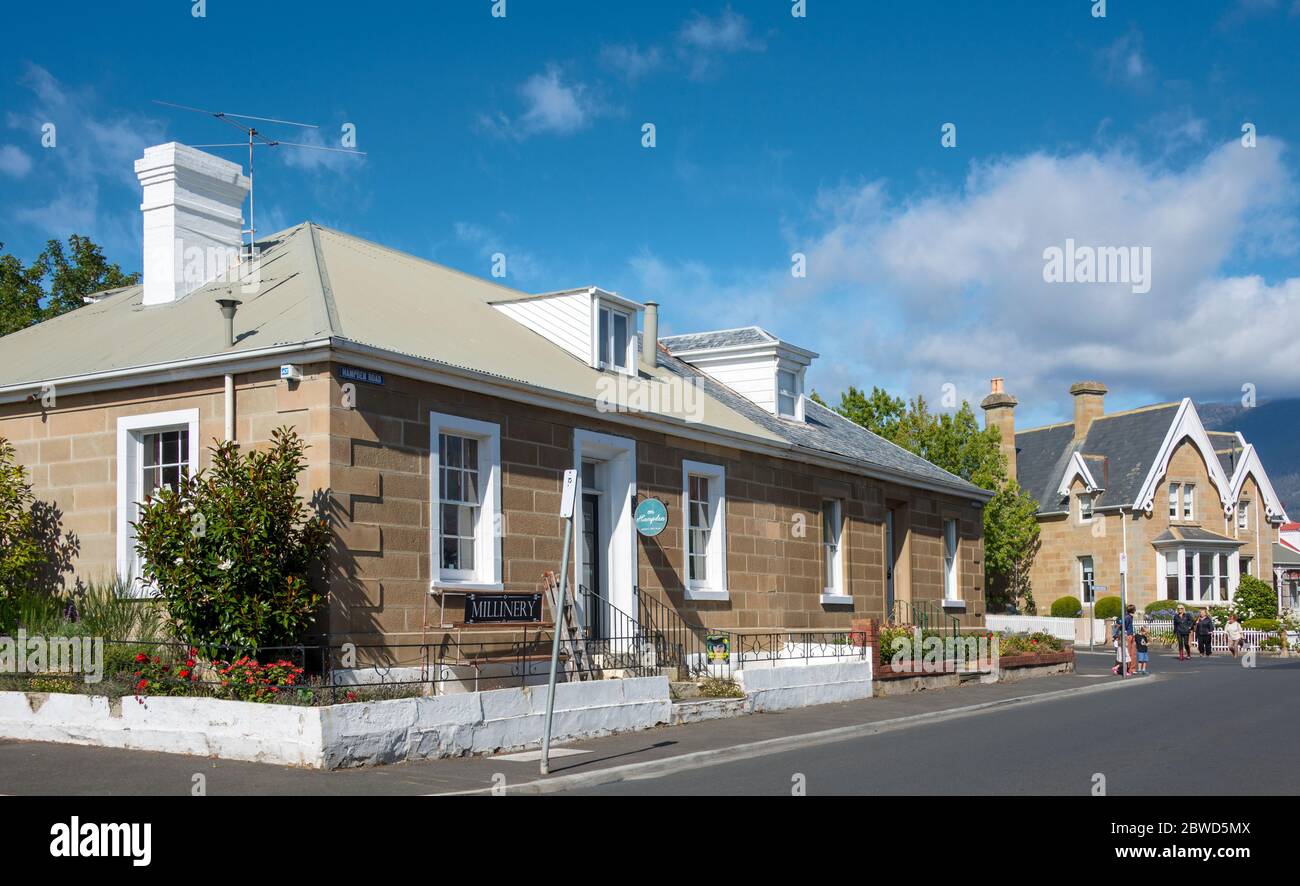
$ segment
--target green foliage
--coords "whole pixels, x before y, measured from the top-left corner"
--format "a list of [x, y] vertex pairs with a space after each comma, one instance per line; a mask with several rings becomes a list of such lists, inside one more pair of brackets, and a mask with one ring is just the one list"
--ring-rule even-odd
[[1000, 434], [996, 428], [981, 428], [968, 401], [954, 412], [931, 413], [925, 400], [919, 396], [909, 403], [875, 386], [869, 395], [852, 386], [841, 397], [837, 412], [854, 422], [983, 489], [996, 492], [983, 512], [987, 601], [991, 612], [1010, 604], [1032, 613], [1036, 609], [1028, 576], [1040, 543], [1040, 530], [1036, 520], [1037, 502], [1013, 480], [1008, 481], [1005, 458], [1000, 449]]
[[122, 578], [115, 578], [107, 582], [91, 582], [77, 587], [72, 594], [73, 606], [78, 618], [77, 626], [82, 634], [116, 640], [155, 641], [159, 635], [162, 622], [162, 614], [156, 601], [135, 597], [128, 581]]
[[734, 680], [714, 677], [707, 677], [699, 683], [700, 696], [707, 698], [739, 698], [744, 697], [744, 692]]
[[1120, 616], [1122, 609], [1120, 597], [1111, 595], [1097, 598], [1094, 605], [1093, 616], [1098, 619], [1105, 619], [1116, 618]]
[[1233, 609], [1239, 620], [1262, 618], [1274, 619], [1278, 617], [1277, 599], [1276, 594], [1272, 587], [1265, 582], [1252, 576], [1241, 576], [1233, 601]]
[[139, 274], [125, 274], [118, 265], [110, 263], [104, 257], [101, 248], [87, 237], [75, 234], [69, 237], [67, 247], [59, 240], [48, 240], [46, 247], [29, 267], [15, 256], [0, 253], [0, 337], [83, 306], [83, 296], [139, 282]]
[[1242, 628], [1249, 630], [1258, 630], [1262, 631], [1275, 632], [1281, 629], [1283, 623], [1279, 620], [1274, 618], [1251, 618], [1242, 621]]
[[1009, 604], [1014, 605], [1029, 613], [1036, 611], [1029, 574], [1040, 544], [1040, 528], [1036, 519], [1037, 502], [1012, 479], [1000, 486], [984, 509], [984, 559], [988, 605], [992, 607]]
[[12, 629], [18, 599], [33, 586], [44, 559], [37, 537], [35, 522], [32, 511], [34, 496], [23, 467], [17, 463], [15, 448], [5, 439], [0, 437], [0, 631]]
[[323, 598], [311, 585], [311, 571], [320, 565], [330, 539], [327, 525], [299, 495], [298, 478], [305, 466], [305, 444], [293, 429], [275, 429], [270, 449], [241, 454], [236, 444], [224, 441], [213, 448], [212, 467], [184, 480], [177, 492], [166, 489], [144, 504], [136, 528], [138, 550], [144, 560], [144, 577], [154, 585], [170, 617], [169, 627], [180, 642], [193, 643], [208, 658], [222, 657], [222, 650], [250, 651], [296, 642], [314, 619]]
[[1050, 610], [1051, 616], [1065, 618], [1079, 618], [1082, 614], [1082, 605], [1078, 598], [1071, 596], [1065, 596], [1053, 601]]
[[1041, 631], [1028, 634], [1000, 634], [998, 638], [998, 656], [1018, 655], [1040, 653], [1061, 652], [1064, 648], [1064, 643], [1058, 638], [1053, 635]]

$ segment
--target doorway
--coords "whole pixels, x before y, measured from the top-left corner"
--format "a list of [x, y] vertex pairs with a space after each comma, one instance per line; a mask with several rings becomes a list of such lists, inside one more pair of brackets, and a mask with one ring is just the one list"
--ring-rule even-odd
[[[904, 502], [887, 502], [885, 516], [884, 540], [885, 592], [885, 619], [893, 618], [900, 602], [906, 609], [911, 600], [909, 563], [910, 551], [910, 534], [908, 526], [908, 509]], [[906, 620], [911, 620], [910, 612], [899, 613]]]
[[583, 625], [590, 639], [603, 639], [604, 601], [609, 600], [609, 591], [605, 579], [607, 572], [605, 565], [608, 549], [608, 539], [601, 513], [603, 497], [599, 475], [603, 473], [596, 462], [588, 460], [582, 463], [582, 499], [580, 548], [581, 552], [578, 595]]
[[573, 552], [577, 617], [592, 639], [609, 640], [611, 633], [626, 634], [637, 617], [635, 593], [637, 552], [632, 506], [635, 495], [635, 440], [578, 429], [575, 433], [575, 468], [579, 471], [580, 493]]

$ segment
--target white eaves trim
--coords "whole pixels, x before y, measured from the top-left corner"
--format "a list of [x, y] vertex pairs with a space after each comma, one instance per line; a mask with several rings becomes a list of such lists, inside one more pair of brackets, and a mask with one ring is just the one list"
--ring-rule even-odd
[[1289, 518], [1271, 483], [1253, 444], [1246, 444], [1230, 485], [1231, 501], [1234, 506], [1239, 500], [1248, 476], [1253, 475], [1264, 499], [1267, 520], [1272, 521], [1278, 520], [1289, 523]]
[[1080, 452], [1076, 451], [1072, 456], [1067, 466], [1058, 489], [1058, 496], [1067, 497], [1070, 493], [1071, 486], [1076, 478], [1082, 479], [1087, 493], [1091, 494], [1099, 491], [1101, 487], [1094, 478]]
[[1205, 463], [1211, 480], [1217, 489], [1224, 513], [1231, 513], [1235, 505], [1235, 500], [1231, 493], [1231, 484], [1222, 467], [1196, 410], [1190, 398], [1184, 398], [1167, 432], [1155, 459], [1132, 505], [1134, 510], [1152, 514], [1157, 487], [1167, 472], [1169, 463], [1176, 448], [1185, 439], [1189, 439], [1197, 448]]

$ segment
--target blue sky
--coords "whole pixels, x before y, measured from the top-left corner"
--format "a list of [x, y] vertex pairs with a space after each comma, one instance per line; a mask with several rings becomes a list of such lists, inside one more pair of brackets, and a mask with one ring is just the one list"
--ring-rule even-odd
[[[7, 11], [9, 30], [29, 37], [0, 63], [0, 242], [29, 260], [47, 238], [88, 233], [128, 270], [140, 267], [139, 193], [130, 164], [148, 143], [228, 141], [239, 133], [212, 120], [152, 104], [151, 99], [320, 123], [321, 143], [336, 144], [343, 123], [354, 123], [364, 160], [319, 152], [259, 154], [257, 227], [263, 232], [310, 219], [484, 276], [495, 251], [507, 255], [508, 283], [532, 292], [593, 283], [663, 305], [665, 333], [755, 324], [820, 353], [810, 384], [831, 397], [849, 383], [941, 400], [944, 384], [977, 401], [995, 374], [1021, 399], [1022, 425], [1065, 416], [1070, 382], [1096, 376], [1111, 385], [1110, 409], [1184, 396], [1232, 402], [1249, 383], [1261, 399], [1300, 394], [1300, 236], [1295, 230], [1299, 1], [1108, 2], [1104, 19], [1092, 15], [1093, 0], [963, 3], [933, 0], [808, 0], [806, 18], [793, 18], [788, 0], [680, 3], [508, 0], [504, 19], [491, 16], [492, 0], [355, 4], [264, 4], [211, 0], [197, 19], [191, 0], [159, 0], [127, 13], [123, 4], [24, 4]], [[1067, 239], [1098, 245], [1152, 248], [1151, 291], [1137, 295], [1128, 284], [1046, 284], [1042, 251]], [[42, 123], [57, 123], [57, 146], [41, 147]], [[807, 277], [790, 275], [793, 253], [807, 255]], [[943, 124], [956, 124], [956, 148], [940, 144]], [[644, 123], [656, 125], [656, 147], [641, 146]], [[1245, 122], [1256, 126], [1256, 147], [1240, 144]], [[301, 132], [267, 127], [290, 141]]]

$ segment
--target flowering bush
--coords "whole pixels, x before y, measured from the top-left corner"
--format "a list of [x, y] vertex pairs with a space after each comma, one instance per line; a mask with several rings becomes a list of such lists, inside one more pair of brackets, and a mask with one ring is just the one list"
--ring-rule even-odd
[[219, 697], [245, 701], [275, 701], [284, 693], [295, 693], [302, 696], [301, 685], [304, 669], [284, 659], [262, 664], [247, 655], [232, 662], [214, 662], [213, 665], [220, 683]]
[[162, 656], [149, 654], [142, 652], [136, 654], [133, 686], [137, 700], [143, 703], [143, 696], [169, 696], [190, 694], [192, 685], [198, 682], [199, 674], [197, 658], [198, 649], [188, 648], [185, 660], [173, 669], [173, 664], [164, 660]]
[[1000, 634], [999, 639], [999, 654], [1003, 656], [1057, 652], [1062, 651], [1064, 647], [1061, 640], [1050, 634], [1041, 631], [1028, 634]]
[[304, 441], [290, 428], [273, 430], [271, 448], [242, 454], [235, 443], [225, 441], [212, 448], [212, 468], [182, 480], [179, 491], [164, 489], [143, 505], [135, 530], [145, 578], [151, 582], [165, 605], [174, 635], [213, 658], [220, 648], [250, 650], [295, 642], [317, 614], [323, 598], [312, 586], [310, 573], [322, 563], [329, 540], [329, 528], [299, 494], [299, 476], [306, 465]]

